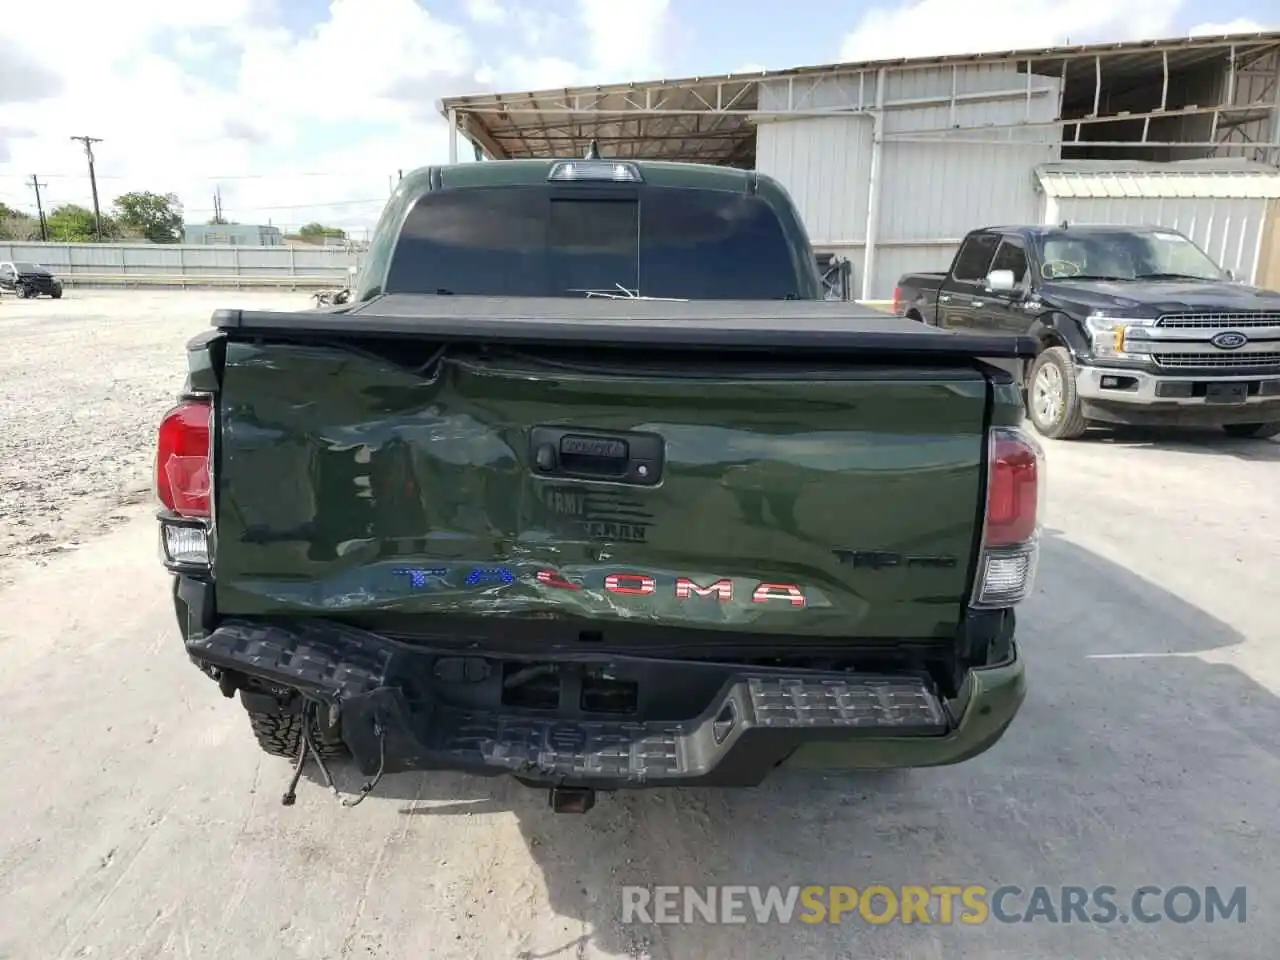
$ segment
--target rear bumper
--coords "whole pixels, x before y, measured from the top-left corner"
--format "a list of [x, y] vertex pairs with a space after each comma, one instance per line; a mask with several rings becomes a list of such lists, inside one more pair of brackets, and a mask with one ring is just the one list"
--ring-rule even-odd
[[[442, 656], [323, 620], [287, 625], [229, 620], [210, 633], [187, 641], [188, 654], [199, 664], [293, 690], [336, 707], [341, 735], [364, 774], [374, 774], [383, 755], [387, 771], [447, 769], [486, 775], [513, 774], [527, 782], [612, 789], [667, 785], [752, 786], [781, 765], [829, 769], [929, 766], [959, 762], [986, 750], [999, 739], [1020, 707], [1025, 693], [1024, 666], [1015, 653], [1005, 665], [971, 670], [956, 700], [940, 701], [927, 680], [909, 675], [875, 676], [633, 657], [575, 658], [555, 663], [566, 709], [534, 710], [483, 706], [486, 684], [491, 685], [489, 702], [501, 703], [504, 664], [481, 657]], [[636, 679], [649, 696], [641, 695], [640, 709], [616, 718], [581, 711], [584, 671], [606, 661], [612, 677]], [[706, 705], [681, 717], [682, 702]]]
[[[1115, 423], [1141, 425], [1215, 425], [1280, 420], [1280, 374], [1196, 376], [1155, 374], [1137, 369], [1078, 366], [1076, 381], [1077, 394], [1083, 402], [1085, 419]], [[1243, 384], [1243, 398], [1215, 398], [1210, 396], [1209, 385]]]

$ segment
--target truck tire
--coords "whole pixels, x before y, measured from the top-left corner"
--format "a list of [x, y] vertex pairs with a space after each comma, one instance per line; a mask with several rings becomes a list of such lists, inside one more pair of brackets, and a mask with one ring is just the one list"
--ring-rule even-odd
[[[295, 707], [269, 712], [263, 712], [246, 709], [254, 735], [261, 749], [268, 755], [296, 760], [301, 747], [303, 724], [301, 710]], [[312, 731], [312, 743], [325, 760], [341, 760], [348, 756], [348, 750], [345, 744], [333, 734], [320, 728], [313, 723]]]
[[1228, 424], [1222, 426], [1224, 431], [1228, 436], [1235, 438], [1252, 438], [1263, 439], [1273, 437], [1280, 433], [1280, 421], [1272, 421], [1268, 422]]
[[1074, 439], [1084, 434], [1088, 425], [1081, 412], [1081, 404], [1076, 390], [1074, 361], [1066, 347], [1052, 346], [1042, 351], [1032, 365], [1027, 380], [1027, 414], [1038, 433], [1050, 439]]

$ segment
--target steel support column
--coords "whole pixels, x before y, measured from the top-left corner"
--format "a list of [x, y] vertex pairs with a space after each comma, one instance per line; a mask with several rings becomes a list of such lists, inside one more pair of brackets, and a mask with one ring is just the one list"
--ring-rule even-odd
[[865, 245], [861, 293], [861, 300], [870, 300], [878, 227], [878, 213], [881, 190], [881, 175], [883, 144], [883, 113], [887, 73], [887, 69], [882, 67], [877, 71], [875, 107], [872, 113], [872, 149], [869, 174], [867, 216], [865, 230]]

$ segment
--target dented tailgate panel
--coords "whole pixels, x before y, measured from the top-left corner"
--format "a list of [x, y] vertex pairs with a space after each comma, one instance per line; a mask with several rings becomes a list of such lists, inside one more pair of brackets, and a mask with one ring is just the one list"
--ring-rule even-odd
[[[228, 342], [218, 407], [216, 592], [223, 614], [459, 613], [505, 615], [544, 614], [817, 637], [945, 637], [962, 615], [979, 512], [987, 383], [976, 369], [851, 368], [798, 374], [761, 359], [751, 367], [598, 369], [551, 356], [492, 357], [459, 348], [424, 374], [376, 355], [333, 346]], [[573, 476], [576, 462], [596, 471], [619, 451], [630, 458], [625, 476]]]

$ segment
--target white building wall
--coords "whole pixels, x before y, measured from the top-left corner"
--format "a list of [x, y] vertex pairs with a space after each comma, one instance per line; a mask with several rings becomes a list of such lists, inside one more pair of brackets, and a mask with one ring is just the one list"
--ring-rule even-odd
[[[801, 215], [812, 241], [863, 239], [866, 225], [868, 194], [867, 188], [872, 140], [872, 122], [869, 116], [801, 119], [761, 124], [757, 133], [757, 169], [778, 178], [788, 190]], [[819, 243], [821, 249], [829, 249], [829, 244]]]
[[[886, 76], [878, 224], [870, 294], [873, 299], [890, 298], [897, 279], [904, 272], [945, 269], [963, 234], [976, 227], [996, 223], [1040, 223], [1043, 207], [1032, 168], [1060, 157], [1058, 129], [1053, 126], [1007, 127], [1013, 123], [1053, 121], [1058, 111], [1058, 79], [1032, 75], [1029, 95], [1026, 75], [1004, 65], [889, 70]], [[863, 110], [864, 114], [763, 121], [757, 135], [757, 169], [778, 178], [792, 193], [817, 250], [836, 253], [853, 261], [855, 291], [862, 287], [869, 193], [876, 72], [863, 71], [835, 77], [785, 78], [761, 84], [761, 111]], [[979, 135], [1008, 137], [1008, 144], [942, 143], [948, 128], [985, 125], [1007, 128]]]

